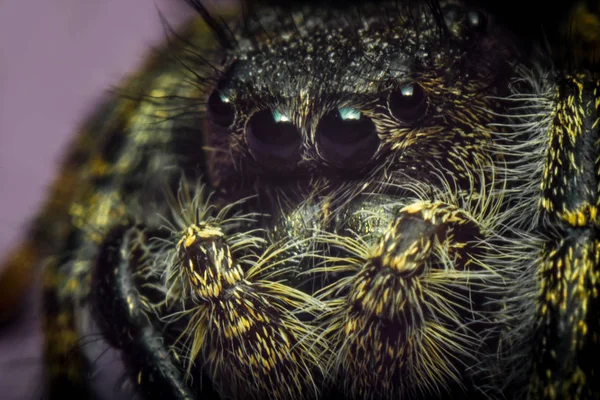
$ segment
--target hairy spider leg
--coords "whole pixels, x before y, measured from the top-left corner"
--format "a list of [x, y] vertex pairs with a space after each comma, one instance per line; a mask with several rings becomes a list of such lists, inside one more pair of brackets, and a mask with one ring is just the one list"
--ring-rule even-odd
[[537, 332], [533, 350], [533, 373], [530, 386], [530, 397], [538, 399], [551, 399], [562, 398], [579, 399], [596, 398], [600, 392], [600, 370], [594, 355], [600, 354], [599, 334], [600, 330], [600, 221], [598, 213], [600, 173], [599, 129], [600, 82], [594, 74], [578, 73], [561, 78], [558, 82], [553, 103], [552, 118], [546, 138], [546, 151], [539, 205], [542, 230], [547, 233], [543, 248], [539, 249], [540, 259], [536, 274], [537, 288]]

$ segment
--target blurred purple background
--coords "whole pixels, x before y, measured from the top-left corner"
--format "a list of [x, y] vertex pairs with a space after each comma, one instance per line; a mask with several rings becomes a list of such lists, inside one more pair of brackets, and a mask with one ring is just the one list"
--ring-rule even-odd
[[[45, 198], [46, 190], [57, 170], [61, 154], [78, 125], [94, 106], [105, 90], [119, 82], [122, 77], [136, 68], [151, 45], [159, 43], [165, 34], [158, 15], [159, 9], [171, 24], [176, 25], [192, 13], [180, 0], [108, 0], [98, 1], [76, 0], [0, 0], [0, 261], [24, 232], [25, 227]], [[41, 399], [40, 336], [34, 298], [27, 312], [14, 327], [0, 331], [0, 399]]]
[[0, 5], [0, 194], [0, 254], [4, 254], [8, 248], [16, 242], [28, 218], [33, 215], [44, 199], [46, 188], [55, 174], [58, 160], [78, 124], [94, 106], [104, 91], [137, 66], [150, 46], [165, 37], [158, 15], [160, 9], [174, 25], [190, 11], [175, 0], [106, 0], [95, 2], [80, 0], [39, 0], [35, 1], [1, 0]]

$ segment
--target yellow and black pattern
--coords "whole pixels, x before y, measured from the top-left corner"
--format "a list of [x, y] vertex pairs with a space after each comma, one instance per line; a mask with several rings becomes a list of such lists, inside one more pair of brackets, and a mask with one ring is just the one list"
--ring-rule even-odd
[[[188, 1], [201, 16], [169, 35], [167, 43], [91, 116], [72, 145], [47, 202], [22, 245], [8, 260], [14, 288], [0, 280], [0, 317], [7, 318], [17, 291], [26, 284], [15, 271], [43, 267], [45, 357], [49, 398], [93, 398], [89, 377], [97, 358], [82, 345], [87, 337], [101, 336], [103, 346], [116, 348], [122, 354], [127, 382], [141, 398], [302, 399], [346, 398], [351, 399], [600, 399], [598, 332], [600, 328], [600, 216], [600, 74], [595, 56], [576, 46], [571, 51], [559, 43], [553, 49], [560, 57], [573, 56], [563, 69], [534, 43], [524, 47], [498, 15], [459, 1], [383, 1], [342, 7], [332, 4], [252, 5], [242, 19], [212, 17], [199, 1]], [[596, 15], [590, 2], [573, 8], [572, 21], [581, 22], [570, 31], [597, 46]]]
[[[596, 382], [599, 373], [597, 364], [590, 355], [600, 352], [598, 337], [600, 322], [598, 291], [600, 280], [600, 239], [598, 235], [599, 176], [598, 139], [600, 95], [600, 82], [582, 74], [566, 76], [558, 83], [554, 100], [555, 106], [547, 135], [548, 147], [541, 186], [540, 206], [549, 237], [541, 250], [540, 261], [536, 275], [538, 295], [536, 310], [539, 327], [539, 342], [535, 349], [535, 373], [532, 380], [532, 395], [550, 399], [571, 398], [592, 398], [598, 395]], [[549, 347], [548, 343], [556, 343], [556, 347]]]
[[332, 236], [332, 242], [346, 247], [354, 257], [346, 259], [344, 266], [355, 273], [347, 279], [338, 281], [323, 294], [331, 306], [327, 330], [333, 336], [332, 341], [341, 352], [330, 361], [342, 376], [354, 376], [354, 380], [347, 382], [349, 391], [359, 398], [401, 397], [407, 394], [413, 397], [422, 393], [436, 397], [448, 384], [460, 384], [465, 372], [459, 367], [463, 363], [477, 364], [489, 345], [487, 335], [494, 337], [491, 328], [485, 329], [491, 318], [501, 315], [499, 307], [490, 306], [484, 301], [492, 297], [486, 291], [503, 289], [503, 272], [483, 257], [490, 249], [484, 238], [494, 230], [484, 218], [491, 210], [473, 215], [449, 202], [417, 200], [399, 210], [399, 214], [383, 236], [371, 246], [349, 239], [342, 240]]
[[[308, 310], [311, 304], [316, 311], [316, 301], [306, 294], [275, 280], [276, 274], [272, 270], [286, 261], [279, 256], [286, 251], [286, 246], [268, 249], [258, 257], [243, 255], [245, 250], [260, 247], [261, 241], [249, 233], [234, 235], [225, 228], [236, 219], [210, 215], [210, 209], [188, 219], [182, 218], [183, 223], [176, 235], [180, 236], [171, 256], [174, 261], [169, 275], [173, 285], [170, 289], [181, 295], [190, 290], [194, 305], [191, 311], [192, 317], [184, 332], [189, 350], [181, 350], [189, 358], [186, 364], [189, 372], [199, 355], [204, 360], [208, 374], [221, 393], [237, 398], [247, 397], [260, 398], [272, 397], [286, 399], [301, 397], [316, 397], [318, 390], [312, 374], [318, 373], [319, 342], [308, 327], [289, 311], [299, 308]], [[203, 191], [195, 194], [195, 205], [179, 201], [183, 209], [203, 210]], [[179, 197], [191, 199], [191, 193]], [[178, 287], [183, 281], [184, 287]]]

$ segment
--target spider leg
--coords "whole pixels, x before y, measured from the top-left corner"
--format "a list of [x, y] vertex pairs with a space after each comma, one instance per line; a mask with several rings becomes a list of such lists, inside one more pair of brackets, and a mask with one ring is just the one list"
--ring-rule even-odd
[[44, 344], [44, 355], [48, 366], [47, 377], [47, 395], [49, 399], [62, 399], [67, 392], [83, 399], [92, 397], [88, 385], [86, 372], [88, 368], [81, 352], [79, 337], [76, 327], [76, 319], [74, 306], [78, 288], [75, 284], [61, 284], [70, 282], [69, 276], [65, 274], [65, 267], [61, 267], [57, 260], [53, 260], [45, 267], [43, 285], [43, 318]]
[[135, 279], [140, 263], [139, 245], [145, 241], [147, 235], [140, 227], [123, 225], [112, 229], [105, 238], [97, 258], [92, 278], [91, 302], [93, 315], [102, 328], [106, 339], [123, 353], [127, 366], [145, 399], [193, 399], [194, 396], [186, 384], [180, 366], [164, 342], [162, 328], [152, 323], [148, 315], [150, 311], [144, 288], [140, 287], [140, 281]]
[[577, 399], [600, 398], [600, 369], [595, 355], [600, 354], [599, 338], [600, 326], [600, 218], [598, 214], [600, 174], [599, 128], [600, 82], [590, 74], [574, 74], [560, 80], [557, 88], [552, 120], [547, 136], [547, 148], [542, 180], [540, 206], [542, 213], [542, 230], [547, 233], [536, 274], [537, 295], [536, 314], [536, 331], [533, 356], [533, 372], [530, 388], [530, 397], [534, 399]]

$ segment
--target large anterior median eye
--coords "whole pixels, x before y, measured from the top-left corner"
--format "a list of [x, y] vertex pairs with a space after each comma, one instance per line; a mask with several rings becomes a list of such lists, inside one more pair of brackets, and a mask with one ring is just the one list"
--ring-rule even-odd
[[425, 113], [427, 109], [427, 99], [424, 90], [417, 83], [408, 83], [398, 89], [390, 93], [388, 100], [389, 109], [393, 116], [404, 122], [410, 123], [419, 120]]
[[361, 167], [369, 161], [377, 150], [379, 145], [379, 138], [373, 121], [353, 108], [344, 107], [330, 112], [321, 118], [317, 126], [316, 139], [320, 154], [331, 164], [340, 168], [354, 168]]
[[276, 163], [278, 167], [291, 167], [300, 160], [301, 135], [299, 129], [293, 124], [289, 118], [276, 110], [274, 111], [267, 109], [253, 114], [247, 122], [245, 130], [247, 142], [250, 150], [255, 159], [264, 164]]

